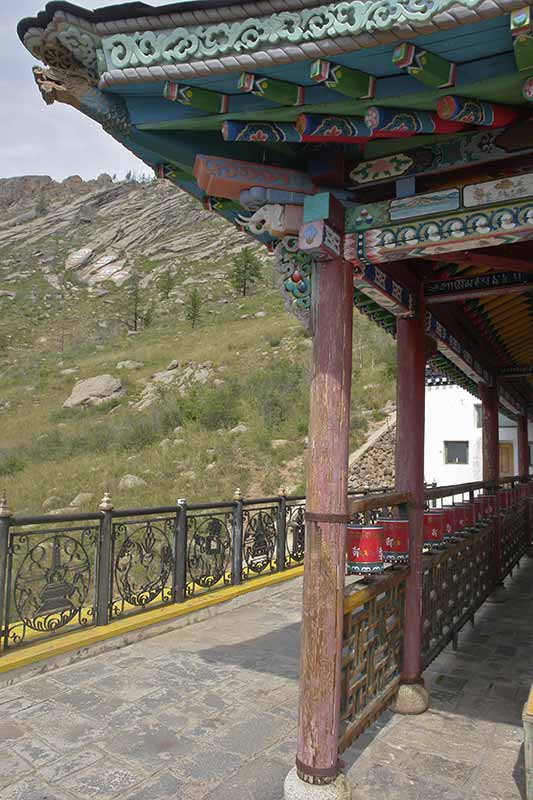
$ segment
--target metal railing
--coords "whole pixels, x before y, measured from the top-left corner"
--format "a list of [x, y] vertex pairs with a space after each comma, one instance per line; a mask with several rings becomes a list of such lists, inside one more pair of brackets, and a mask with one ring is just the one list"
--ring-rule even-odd
[[[305, 539], [305, 497], [280, 495], [273, 497], [243, 498], [237, 489], [233, 501], [192, 505], [181, 499], [175, 505], [130, 509], [114, 509], [109, 494], [105, 495], [97, 512], [31, 516], [11, 515], [5, 500], [0, 503], [0, 649], [4, 652], [10, 648], [96, 625], [105, 625], [114, 620], [169, 604], [180, 603], [199, 595], [253, 580], [263, 575], [290, 570], [303, 563]], [[370, 489], [350, 493], [354, 497], [364, 497]]]

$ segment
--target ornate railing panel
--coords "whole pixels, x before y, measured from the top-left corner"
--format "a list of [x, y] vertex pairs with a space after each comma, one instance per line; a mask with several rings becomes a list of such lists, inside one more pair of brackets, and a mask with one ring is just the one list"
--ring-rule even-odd
[[468, 538], [448, 545], [439, 553], [435, 553], [424, 557], [423, 576], [423, 641], [422, 648], [423, 664], [425, 668], [457, 634], [460, 629], [482, 604], [493, 589], [496, 581], [494, 566], [495, 538], [495, 525], [490, 525]]
[[286, 533], [285, 548], [285, 567], [295, 566], [303, 563], [305, 543], [305, 502], [294, 502], [286, 504], [285, 511], [285, 529]]
[[356, 585], [352, 594], [345, 598], [344, 609], [343, 653], [341, 695], [341, 722], [340, 751], [344, 750], [392, 701], [397, 689], [401, 668], [403, 632], [404, 599], [407, 570], [403, 568], [381, 578], [366, 579], [370, 584], [358, 590]]
[[111, 578], [110, 617], [113, 618], [144, 610], [148, 607], [172, 602], [172, 581], [175, 553], [175, 544], [176, 516], [139, 519], [134, 517], [113, 523], [111, 535]]
[[9, 530], [5, 576], [3, 643], [4, 649], [30, 641], [40, 640], [61, 632], [68, 632], [80, 627], [92, 626], [95, 622], [98, 525], [87, 525], [72, 527], [57, 526], [48, 528]]
[[190, 597], [196, 594], [222, 587], [231, 583], [231, 567], [233, 552], [233, 509], [216, 509], [190, 512], [187, 516], [186, 569], [186, 595]]

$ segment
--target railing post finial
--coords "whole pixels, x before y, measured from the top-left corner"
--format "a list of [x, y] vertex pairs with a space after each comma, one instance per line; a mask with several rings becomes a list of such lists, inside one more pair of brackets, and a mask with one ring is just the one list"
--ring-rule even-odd
[[280, 485], [279, 489], [278, 487], [278, 496], [285, 496], [285, 488], [283, 485]]
[[114, 506], [112, 500], [110, 493], [106, 490], [99, 505], [99, 510], [104, 512], [107, 511], [112, 511]]
[[7, 498], [5, 488], [2, 495], [0, 499], [0, 517], [9, 517], [12, 515], [11, 511], [8, 506]]
[[184, 498], [179, 498], [177, 501], [177, 505], [180, 506], [182, 506], [186, 504], [186, 499]]
[[242, 500], [242, 494], [240, 488], [236, 488], [235, 493], [234, 491], [233, 499], [236, 501]]

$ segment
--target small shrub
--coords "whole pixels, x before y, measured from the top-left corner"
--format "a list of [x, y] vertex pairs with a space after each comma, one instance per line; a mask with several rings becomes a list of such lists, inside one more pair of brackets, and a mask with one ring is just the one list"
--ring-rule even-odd
[[10, 450], [0, 450], [0, 476], [9, 476], [18, 472], [24, 468], [25, 464], [21, 458]]

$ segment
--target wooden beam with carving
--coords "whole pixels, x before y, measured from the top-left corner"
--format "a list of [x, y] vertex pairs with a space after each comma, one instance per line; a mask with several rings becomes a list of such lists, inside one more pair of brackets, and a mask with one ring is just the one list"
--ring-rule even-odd
[[393, 65], [400, 69], [404, 69], [410, 75], [431, 88], [446, 88], [455, 85], [456, 65], [443, 57], [422, 49], [410, 43], [404, 42], [397, 46], [393, 51], [392, 60]]
[[374, 97], [376, 78], [358, 70], [339, 64], [335, 64], [324, 59], [318, 59], [311, 64], [310, 78], [317, 83], [324, 85], [328, 88], [346, 96], [361, 99], [370, 99]]
[[183, 105], [208, 112], [214, 114], [222, 114], [227, 113], [229, 104], [229, 95], [213, 91], [169, 81], [164, 84], [163, 95], [168, 101], [177, 102]]
[[447, 95], [440, 98], [437, 102], [436, 109], [438, 117], [445, 121], [453, 121], [460, 123], [492, 128], [497, 128], [508, 125], [517, 120], [521, 113], [519, 109], [504, 105], [451, 95]]
[[484, 275], [460, 276], [446, 280], [427, 282], [424, 286], [426, 301], [430, 304], [467, 300], [488, 295], [497, 295], [529, 291], [533, 291], [533, 273], [513, 272], [504, 272], [498, 273], [494, 272]]
[[394, 137], [412, 136], [418, 134], [438, 134], [455, 133], [464, 129], [464, 122], [453, 119], [448, 119], [429, 111], [406, 109], [398, 109], [386, 107], [370, 106], [366, 111], [364, 119], [366, 124], [374, 134], [379, 133]]
[[238, 86], [239, 92], [250, 93], [259, 97], [265, 98], [284, 106], [298, 106], [303, 105], [305, 92], [304, 87], [289, 82], [262, 76], [247, 72], [243, 72], [240, 76]]
[[511, 11], [510, 18], [510, 27], [513, 40], [513, 44], [516, 66], [519, 71], [524, 71], [533, 69], [533, 39], [532, 32], [531, 11], [529, 6], [525, 6]]
[[200, 188], [208, 195], [227, 198], [239, 201], [241, 191], [255, 187], [273, 188], [295, 193], [310, 194], [314, 193], [314, 185], [307, 174], [293, 169], [288, 169], [221, 157], [198, 154], [195, 159], [193, 173]]

